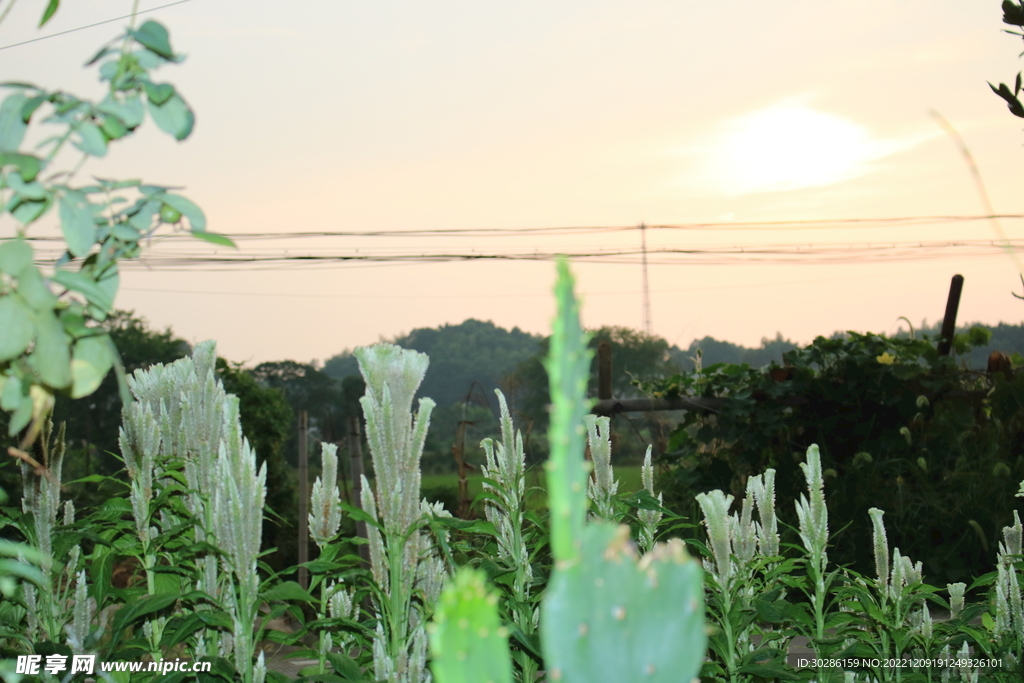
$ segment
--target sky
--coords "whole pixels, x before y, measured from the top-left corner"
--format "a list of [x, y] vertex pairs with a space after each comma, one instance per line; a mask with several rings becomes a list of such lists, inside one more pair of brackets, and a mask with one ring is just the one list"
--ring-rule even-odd
[[[379, 236], [236, 238], [237, 252], [177, 235], [152, 241], [139, 262], [124, 264], [117, 304], [192, 342], [216, 338], [221, 356], [248, 364], [287, 359], [309, 362], [409, 332], [473, 318], [547, 335], [551, 327], [555, 266], [550, 260], [268, 262], [237, 264], [181, 263], [181, 257], [345, 255], [527, 254], [629, 252], [574, 260], [584, 326], [645, 326], [641, 240], [646, 240], [651, 332], [683, 347], [706, 335], [750, 346], [778, 333], [801, 344], [840, 329], [892, 333], [904, 324], [941, 320], [952, 275], [966, 277], [958, 322], [1021, 323], [1024, 304], [1010, 294], [1024, 292], [1016, 259], [993, 245], [1002, 235], [1024, 245], [1024, 220], [938, 220], [933, 217], [986, 215], [986, 208], [963, 153], [932, 111], [948, 121], [969, 148], [996, 214], [1024, 214], [1019, 182], [1024, 152], [1024, 120], [1013, 117], [985, 81], [1012, 83], [1021, 67], [1021, 39], [1004, 33], [999, 1], [905, 0], [827, 3], [805, 0], [744, 4], [646, 0], [293, 2], [188, 0], [138, 16], [163, 22], [185, 62], [161, 68], [158, 78], [173, 83], [197, 113], [194, 133], [179, 144], [149, 122], [75, 177], [135, 178], [178, 188], [205, 210], [210, 230], [229, 235], [375, 231]], [[0, 50], [0, 77], [100, 99], [104, 89], [84, 61], [128, 24], [125, 19]], [[44, 0], [19, 0], [0, 26], [0, 48], [128, 15], [129, 0], [66, 1], [46, 27], [37, 28]], [[54, 214], [29, 229], [30, 237], [57, 234]], [[0, 238], [14, 235], [15, 223], [0, 219]], [[73, 168], [78, 156], [58, 157], [59, 168]], [[413, 235], [404, 231], [484, 231]], [[139, 1], [140, 11], [168, 3]]]

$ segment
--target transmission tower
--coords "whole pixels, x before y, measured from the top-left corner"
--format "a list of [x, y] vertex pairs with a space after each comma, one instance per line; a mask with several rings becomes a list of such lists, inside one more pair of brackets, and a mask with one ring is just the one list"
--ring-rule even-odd
[[645, 223], [641, 223], [640, 227], [642, 243], [643, 293], [643, 321], [644, 331], [647, 335], [651, 335], [651, 314], [649, 292], [647, 255], [646, 234], [646, 227]]

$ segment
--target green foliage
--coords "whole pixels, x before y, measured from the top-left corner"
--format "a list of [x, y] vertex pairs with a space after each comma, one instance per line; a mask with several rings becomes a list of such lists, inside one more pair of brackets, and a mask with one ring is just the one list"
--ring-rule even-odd
[[[0, 324], [6, 332], [0, 345], [0, 408], [10, 413], [8, 432], [11, 437], [32, 424], [22, 443], [31, 444], [59, 394], [79, 398], [93, 393], [118, 360], [116, 347], [100, 324], [111, 314], [119, 283], [118, 260], [138, 255], [141, 243], [166, 223], [183, 227], [183, 217], [194, 235], [207, 236], [205, 216], [195, 204], [166, 187], [131, 181], [96, 180], [92, 185], [72, 186], [75, 171], [42, 175], [68, 143], [88, 157], [105, 157], [109, 143], [132, 134], [144, 120], [146, 109], [159, 127], [181, 141], [191, 133], [195, 115], [172, 85], [153, 82], [153, 72], [164, 64], [181, 62], [183, 58], [172, 51], [166, 28], [154, 21], [147, 21], [137, 29], [130, 29], [100, 50], [87, 64], [99, 64], [100, 80], [108, 84], [108, 93], [97, 103], [60, 91], [49, 91], [26, 83], [4, 83], [11, 91], [0, 105], [0, 214], [9, 213], [18, 225], [16, 237], [0, 244]], [[34, 252], [25, 238], [28, 229], [56, 206], [66, 249], [52, 272], [43, 273], [33, 262]], [[33, 118], [61, 129], [38, 146], [40, 153], [20, 151]], [[43, 23], [53, 16], [58, 4], [52, 1], [46, 8]]]
[[[729, 401], [713, 416], [687, 412], [669, 441], [669, 451], [662, 459], [667, 504], [689, 514], [694, 493], [719, 488], [740, 496], [746, 478], [771, 466], [778, 471], [780, 509], [789, 514], [800, 492], [799, 460], [811, 443], [820, 443], [826, 478], [834, 493], [828, 498], [832, 516], [850, 525], [838, 534], [832, 558], [866, 573], [869, 568], [870, 527], [866, 510], [876, 505], [892, 514], [893, 540], [907, 553], [924, 560], [926, 575], [940, 582], [961, 580], [993, 569], [988, 547], [1014, 508], [1013, 487], [1024, 475], [1024, 375], [983, 374], [957, 370], [955, 358], [939, 356], [933, 343], [926, 339], [893, 338], [850, 332], [846, 338], [817, 338], [809, 347], [785, 353], [784, 364], [757, 370], [744, 365], [717, 364], [643, 386], [655, 396], [729, 397]], [[958, 336], [953, 347], [959, 352], [969, 352], [972, 342], [986, 342], [989, 336], [981, 329]]]
[[[996, 95], [1003, 99], [1011, 113], [1015, 116], [1024, 118], [1024, 106], [1019, 99], [1022, 83], [1022, 75], [1018, 73], [1013, 90], [1005, 84], [1000, 82], [998, 88], [989, 83], [990, 87]], [[1020, 28], [1024, 27], [1024, 4], [1016, 0], [1002, 0], [1003, 24]], [[1020, 31], [1004, 30], [1008, 33], [1024, 37]]]

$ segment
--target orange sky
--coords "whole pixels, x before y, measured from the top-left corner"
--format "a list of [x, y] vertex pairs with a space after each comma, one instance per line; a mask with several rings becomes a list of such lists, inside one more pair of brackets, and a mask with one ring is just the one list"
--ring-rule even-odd
[[[1024, 127], [989, 90], [985, 80], [1011, 82], [1020, 68], [1021, 39], [1003, 34], [999, 2], [901, 1], [736, 3], [587, 1], [333, 3], [193, 0], [143, 16], [162, 20], [186, 61], [159, 74], [177, 86], [198, 114], [195, 133], [180, 144], [148, 128], [112, 149], [106, 160], [89, 163], [78, 177], [140, 177], [157, 184], [178, 185], [207, 212], [210, 230], [223, 233], [439, 229], [716, 223], [982, 214], [983, 207], [962, 156], [928, 111], [939, 110], [968, 142], [997, 213], [1024, 213], [1019, 187]], [[125, 267], [118, 303], [194, 342], [214, 337], [223, 356], [250, 363], [289, 358], [307, 362], [423, 327], [476, 318], [547, 334], [553, 309], [554, 264], [526, 262], [336, 265], [279, 270], [167, 271], [160, 256], [176, 252], [213, 254], [206, 243], [170, 241], [152, 246], [150, 269]], [[778, 332], [801, 343], [838, 329], [895, 332], [900, 315], [917, 322], [941, 318], [951, 275], [966, 276], [960, 321], [1022, 322], [1024, 305], [1009, 294], [1023, 291], [1014, 262], [1003, 253], [970, 257], [949, 249], [941, 259], [884, 262], [755, 264], [748, 259], [710, 266], [695, 256], [649, 267], [653, 331], [681, 347], [706, 334], [751, 346]], [[843, 245], [996, 239], [988, 221], [795, 230], [647, 231], [648, 249], [781, 245]], [[547, 236], [401, 237], [274, 241], [239, 240], [240, 254], [553, 250], [639, 247], [639, 232]], [[125, 22], [118, 22], [0, 51], [0, 74], [12, 79], [99, 97], [95, 74], [79, 66]], [[576, 264], [585, 325], [642, 326], [641, 267], [634, 264]], [[43, 3], [20, 2], [0, 28], [0, 47], [129, 13], [128, 0], [65, 4], [44, 30], [35, 29]], [[1009, 238], [1024, 238], [1021, 220], [1003, 220]], [[29, 235], [52, 231], [53, 216]], [[0, 236], [14, 233], [6, 218]]]

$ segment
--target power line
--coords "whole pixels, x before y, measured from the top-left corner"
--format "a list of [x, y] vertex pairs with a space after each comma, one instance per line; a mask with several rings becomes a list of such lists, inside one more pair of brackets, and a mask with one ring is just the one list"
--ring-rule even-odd
[[[133, 14], [123, 16], [102, 21], [72, 29], [67, 30], [5, 46], [0, 46], [0, 50], [21, 46], [60, 36], [125, 19], [131, 18]], [[178, 0], [178, 1], [156, 7], [143, 10], [139, 10], [136, 14], [141, 14], [150, 12], [185, 3], [192, 0]]]
[[[218, 270], [258, 269], [267, 270], [356, 263], [436, 263], [458, 261], [551, 261], [561, 256], [583, 263], [639, 265], [644, 254], [649, 256], [648, 263], [655, 265], [832, 264], [903, 262], [951, 258], [991, 257], [1003, 255], [1007, 246], [991, 240], [964, 240], [941, 242], [889, 242], [853, 245], [761, 245], [754, 247], [730, 246], [705, 248], [611, 249], [595, 251], [512, 251], [500, 253], [477, 251], [470, 253], [441, 251], [433, 253], [420, 251], [380, 253], [358, 249], [350, 253], [253, 255], [219, 249], [209, 252], [162, 253], [151, 249], [143, 258], [121, 261], [122, 269], [153, 268], [187, 270], [198, 268]], [[1024, 249], [1024, 240], [1009, 243], [1012, 249]], [[53, 260], [40, 255], [42, 265]]]
[[[645, 225], [643, 229], [668, 231], [797, 230], [848, 228], [866, 229], [897, 226], [912, 227], [916, 226], [981, 221], [996, 219], [1024, 219], [1024, 214], [994, 214], [990, 215], [952, 215], [833, 219], [814, 219], [791, 221], [708, 222]], [[621, 226], [565, 226], [498, 228], [430, 229], [306, 231], [296, 232], [233, 232], [227, 235], [236, 240], [298, 239], [324, 237], [401, 237], [416, 236], [433, 237], [456, 236], [509, 236], [547, 234], [551, 235], [594, 234], [641, 230], [639, 225]], [[177, 239], [191, 239], [190, 233], [182, 232], [159, 236], [160, 240]], [[54, 241], [64, 239], [57, 235], [35, 237], [39, 241]]]

